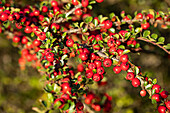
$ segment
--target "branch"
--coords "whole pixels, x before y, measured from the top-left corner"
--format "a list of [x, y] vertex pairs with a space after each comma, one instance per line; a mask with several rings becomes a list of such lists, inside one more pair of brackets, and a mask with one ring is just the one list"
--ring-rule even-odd
[[[65, 12], [66, 15], [66, 19], [70, 14], [74, 13], [74, 11], [78, 8], [82, 7], [82, 4], [79, 4], [76, 6], [68, 12], [66, 14]], [[65, 19], [61, 17], [60, 18], [53, 22], [54, 23], [60, 23]]]
[[144, 38], [140, 37], [139, 37], [136, 39], [150, 43], [157, 46], [162, 49], [167, 53], [170, 54], [170, 51], [169, 51], [162, 46], [154, 42]]

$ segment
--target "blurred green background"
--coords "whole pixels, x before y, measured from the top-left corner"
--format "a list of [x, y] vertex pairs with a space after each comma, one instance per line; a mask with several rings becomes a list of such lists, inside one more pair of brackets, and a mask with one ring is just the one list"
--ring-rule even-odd
[[[32, 67], [27, 67], [26, 70], [22, 71], [19, 69], [18, 60], [19, 56], [18, 49], [13, 47], [10, 40], [9, 42], [3, 35], [0, 35], [0, 96], [0, 113], [34, 113], [31, 108], [34, 106], [39, 106], [38, 102], [39, 98], [43, 96], [44, 91], [43, 90], [44, 83], [44, 79], [36, 70], [31, 68]], [[139, 94], [141, 88], [133, 88], [130, 82], [124, 80], [125, 73], [122, 72], [121, 74], [117, 75], [112, 74], [112, 69], [108, 69], [109, 72], [108, 77], [108, 85], [103, 87], [93, 87], [95, 92], [99, 91], [100, 92], [106, 91], [110, 95], [113, 97], [112, 111], [109, 113], [156, 113], [156, 106], [152, 105], [150, 99], [149, 101], [148, 96], [142, 98]], [[159, 48], [146, 43], [142, 42], [143, 50], [139, 55], [135, 53], [131, 53], [131, 59], [134, 64], [141, 66], [143, 73], [147, 72], [151, 78], [158, 78], [158, 82], [163, 88], [165, 87], [167, 91], [170, 91], [170, 57], [163, 51]], [[123, 10], [128, 14], [132, 15], [136, 11], [140, 11], [143, 9], [154, 9], [157, 11], [161, 10], [163, 11], [167, 11], [167, 9], [170, 5], [170, 0], [105, 0], [103, 3], [94, 5], [94, 9], [92, 13], [95, 16], [102, 14], [107, 16], [112, 12], [118, 15]], [[152, 31], [160, 35], [166, 37], [166, 42], [170, 42], [170, 30], [154, 29], [151, 27]], [[24, 6], [29, 4], [32, 5], [39, 2], [39, 0], [14, 0], [15, 4]]]

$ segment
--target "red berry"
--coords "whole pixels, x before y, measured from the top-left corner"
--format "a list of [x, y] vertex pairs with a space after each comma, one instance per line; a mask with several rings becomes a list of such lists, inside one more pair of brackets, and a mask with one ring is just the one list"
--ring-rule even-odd
[[96, 64], [94, 63], [89, 63], [88, 66], [88, 68], [92, 70], [96, 68]]
[[97, 42], [102, 40], [103, 39], [101, 35], [99, 33], [98, 36], [97, 34], [95, 38]]
[[100, 67], [101, 67], [102, 63], [100, 62], [102, 61], [96, 60], [93, 62], [95, 63], [97, 68]]
[[135, 76], [136, 75], [132, 72], [128, 72], [126, 76], [126, 79], [129, 80], [133, 80]]
[[84, 61], [88, 59], [88, 54], [83, 52], [83, 54], [82, 52], [79, 56], [80, 59]]
[[132, 85], [135, 87], [141, 86], [139, 85], [141, 84], [139, 79], [138, 78], [134, 78], [133, 80], [132, 78]]
[[114, 52], [116, 52], [116, 48], [115, 47], [111, 47], [109, 50], [109, 53], [112, 55], [114, 55]]
[[141, 28], [145, 30], [149, 28], [150, 26], [151, 25], [147, 22], [148, 23], [141, 24]]
[[166, 106], [170, 111], [170, 99], [167, 103], [166, 101]]
[[123, 36], [124, 38], [125, 36], [125, 34], [129, 32], [125, 30], [121, 30], [120, 32], [119, 30], [119, 34]]
[[26, 36], [23, 36], [21, 42], [23, 44], [27, 44], [28, 40]]
[[112, 64], [112, 60], [108, 58], [103, 61], [103, 65], [106, 67], [110, 67]]
[[161, 86], [157, 84], [155, 84], [152, 86], [152, 90], [155, 89], [155, 93], [159, 93], [161, 89]]
[[36, 10], [33, 12], [35, 16], [39, 16], [40, 12], [39, 10]]
[[6, 13], [2, 13], [0, 17], [0, 18], [2, 21], [6, 21], [8, 18], [8, 14]]
[[73, 47], [74, 41], [72, 39], [68, 39], [66, 42], [67, 47]]
[[81, 82], [83, 80], [82, 75], [79, 75], [77, 79], [77, 80]]
[[117, 40], [116, 39], [116, 43], [118, 46], [121, 45], [121, 41]]
[[47, 55], [46, 54], [46, 58], [49, 62], [53, 62], [54, 60], [54, 54], [50, 53]]
[[92, 70], [87, 70], [85, 74], [87, 78], [92, 78], [93, 74]]
[[36, 46], [40, 46], [41, 45], [41, 41], [40, 41], [36, 39], [33, 41], [33, 45]]
[[15, 20], [14, 19], [13, 16], [15, 15], [12, 14], [8, 16], [8, 20], [11, 21]]
[[122, 62], [120, 66], [122, 70], [127, 71], [129, 68], [129, 64], [123, 63]]
[[136, 16], [137, 19], [142, 19], [143, 17], [142, 13], [138, 13]]
[[96, 2], [100, 3], [104, 1], [105, 0], [96, 0]]
[[29, 53], [26, 57], [27, 61], [30, 62], [33, 60], [31, 53], [30, 55]]
[[97, 73], [93, 75], [93, 80], [97, 82], [100, 81], [101, 78], [99, 74], [98, 75]]
[[98, 44], [94, 44], [93, 47], [94, 50], [100, 50], [100, 45]]
[[107, 29], [110, 29], [111, 28], [113, 24], [112, 21], [108, 20], [107, 19], [104, 23], [104, 27]]
[[93, 53], [90, 54], [90, 59], [93, 60], [95, 60], [96, 59], [96, 55]]
[[158, 112], [161, 113], [166, 113], [166, 107], [164, 106], [159, 106], [158, 108]]
[[81, 3], [83, 7], [87, 7], [89, 3], [89, 1], [87, 0], [82, 0]]
[[110, 47], [114, 47], [115, 45], [115, 40], [112, 38], [108, 40], [107, 45]]
[[142, 97], [146, 96], [146, 90], [142, 90], [141, 89], [140, 94]]
[[95, 104], [94, 106], [94, 110], [97, 111], [101, 111], [101, 106], [99, 104]]
[[152, 99], [155, 99], [158, 103], [161, 99], [161, 96], [158, 94], [154, 94], [153, 96], [152, 94]]
[[53, 7], [53, 12], [55, 15], [58, 11], [59, 13], [60, 8], [59, 10], [59, 7]]
[[78, 72], [83, 72], [84, 70], [84, 68], [82, 64], [79, 64], [77, 67]]
[[86, 104], [91, 104], [92, 99], [90, 98], [86, 98], [85, 101]]
[[51, 1], [51, 6], [54, 7], [58, 6], [58, 2], [54, 0]]
[[123, 50], [122, 49], [118, 49], [117, 52], [120, 57], [123, 53]]
[[164, 92], [163, 90], [160, 94], [162, 98], [167, 98], [168, 96], [168, 92], [164, 90]]
[[98, 67], [97, 69], [97, 73], [101, 75], [101, 74], [105, 74], [103, 73], [105, 72], [103, 67]]
[[50, 27], [52, 28], [50, 29], [56, 28], [56, 30], [59, 30], [60, 29], [60, 25], [56, 24], [57, 23], [52, 23]]
[[75, 15], [82, 15], [82, 10], [79, 8], [78, 7], [75, 11]]
[[42, 8], [42, 12], [44, 12], [44, 13], [48, 11], [48, 7], [47, 6], [43, 6]]
[[115, 66], [113, 69], [113, 70], [115, 74], [119, 74], [121, 71], [121, 70], [120, 66]]
[[41, 39], [39, 40], [43, 40], [42, 41], [46, 39], [46, 35], [45, 32], [42, 32], [37, 36]]
[[14, 36], [13, 38], [13, 42], [16, 43], [20, 42], [20, 37], [18, 36]]
[[71, 86], [70, 88], [69, 83], [63, 83], [61, 86], [62, 91], [63, 93], [67, 93], [68, 90], [70, 93], [71, 89]]
[[27, 33], [31, 33], [32, 32], [32, 28], [30, 26], [26, 26], [24, 32]]
[[120, 61], [124, 63], [128, 62], [128, 55], [126, 54], [122, 55], [121, 54]]
[[78, 5], [78, 1], [76, 0], [72, 0], [72, 4], [74, 5]]
[[68, 100], [70, 100], [70, 98], [69, 94], [65, 93], [64, 92], [61, 96], [61, 98]]

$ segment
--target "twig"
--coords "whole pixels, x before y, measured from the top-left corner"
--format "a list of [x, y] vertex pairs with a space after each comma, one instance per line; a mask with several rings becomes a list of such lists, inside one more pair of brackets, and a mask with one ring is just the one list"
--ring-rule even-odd
[[[79, 4], [76, 6], [68, 12], [66, 14], [65, 12], [66, 15], [66, 19], [70, 14], [74, 13], [74, 11], [78, 8], [82, 7], [82, 4]], [[60, 18], [53, 22], [54, 23], [61, 23], [62, 22], [64, 18], [60, 17]]]
[[64, 32], [71, 33], [76, 33], [81, 31], [81, 28], [77, 29], [71, 29], [67, 31]]
[[162, 49], [167, 53], [170, 54], [170, 51], [169, 51], [162, 46], [154, 42], [144, 38], [140, 37], [136, 38], [139, 40], [140, 40], [150, 43], [157, 46]]

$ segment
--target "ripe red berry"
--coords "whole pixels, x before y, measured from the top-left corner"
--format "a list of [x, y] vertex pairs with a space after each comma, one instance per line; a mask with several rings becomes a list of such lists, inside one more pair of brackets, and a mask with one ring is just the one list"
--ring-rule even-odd
[[42, 12], [44, 12], [44, 13], [48, 11], [48, 7], [47, 6], [43, 6], [42, 8]]
[[101, 106], [99, 104], [95, 104], [94, 106], [94, 110], [97, 111], [101, 111]]
[[152, 90], [155, 89], [155, 93], [159, 93], [161, 89], [161, 86], [157, 84], [155, 84], [152, 86]]
[[31, 54], [27, 54], [26, 58], [28, 62], [30, 62], [34, 59], [33, 58]]
[[152, 94], [152, 99], [155, 99], [158, 103], [161, 99], [161, 96], [158, 94], [154, 94], [153, 96]]
[[102, 40], [103, 39], [101, 35], [99, 33], [98, 36], [97, 34], [95, 38], [97, 42]]
[[141, 24], [141, 28], [145, 30], [149, 28], [150, 26], [151, 25], [147, 22], [143, 24]]
[[135, 87], [141, 86], [139, 85], [141, 84], [139, 79], [138, 78], [134, 78], [133, 80], [132, 78], [132, 85]]
[[104, 23], [104, 27], [107, 29], [110, 29], [111, 28], [113, 24], [112, 21], [108, 20], [107, 19]]
[[70, 100], [70, 98], [69, 94], [65, 93], [64, 92], [61, 96], [61, 98], [68, 100]]
[[93, 47], [94, 50], [100, 50], [100, 45], [98, 44], [94, 44]]
[[28, 40], [26, 36], [23, 36], [21, 42], [23, 44], [27, 44]]
[[85, 101], [86, 104], [91, 104], [92, 99], [90, 98], [86, 98]]
[[57, 7], [58, 6], [58, 2], [54, 0], [51, 1], [51, 6], [53, 7]]
[[66, 42], [67, 47], [73, 47], [74, 41], [72, 39], [68, 39]]
[[71, 86], [70, 88], [69, 83], [63, 83], [61, 86], [62, 91], [63, 93], [67, 93], [68, 90], [70, 93], [71, 89]]
[[104, 1], [105, 0], [96, 0], [96, 2], [100, 3]]
[[114, 47], [115, 45], [115, 40], [112, 38], [108, 40], [107, 45], [110, 47]]
[[78, 5], [78, 1], [76, 0], [72, 0], [72, 4], [74, 5]]
[[120, 32], [119, 30], [119, 34], [123, 36], [124, 38], [125, 36], [125, 34], [129, 32], [125, 30], [121, 30]]
[[20, 37], [18, 36], [14, 36], [13, 38], [13, 42], [16, 43], [20, 42]]
[[78, 7], [75, 11], [75, 15], [82, 15], [82, 10], [79, 8]]
[[85, 74], [87, 78], [92, 78], [93, 74], [92, 70], [87, 70]]
[[32, 32], [32, 28], [30, 26], [26, 26], [24, 32], [27, 33], [31, 33]]
[[54, 60], [54, 54], [50, 53], [47, 55], [46, 54], [46, 58], [49, 62], [53, 62]]
[[83, 52], [83, 54], [82, 52], [79, 56], [80, 59], [84, 61], [88, 59], [88, 54]]
[[120, 66], [115, 66], [113, 69], [113, 70], [115, 74], [119, 74], [121, 71], [121, 70]]
[[1, 14], [0, 18], [2, 21], [6, 21], [8, 18], [8, 14], [4, 12], [4, 13]]
[[78, 64], [80, 65], [77, 65], [77, 68], [78, 72], [83, 72], [84, 70], [84, 68], [82, 64]]
[[93, 53], [90, 54], [90, 59], [93, 60], [95, 60], [96, 59], [96, 55]]
[[164, 92], [163, 90], [160, 94], [162, 98], [167, 98], [168, 96], [168, 92], [164, 90]]
[[142, 13], [138, 13], [136, 16], [137, 19], [142, 19], [143, 17]]
[[123, 63], [122, 62], [120, 66], [122, 70], [127, 71], [129, 68], [129, 64]]
[[106, 67], [110, 67], [112, 64], [112, 60], [108, 58], [103, 61], [103, 65]]
[[142, 90], [141, 89], [140, 94], [142, 97], [146, 96], [146, 90]]
[[126, 54], [120, 56], [120, 61], [124, 63], [128, 62], [128, 55]]
[[123, 53], [123, 50], [122, 49], [118, 49], [117, 52], [120, 57]]
[[39, 10], [36, 10], [32, 13], [34, 13], [34, 16], [39, 16], [40, 12]]
[[165, 104], [168, 109], [170, 110], [170, 99], [167, 103], [166, 101], [166, 104]]
[[88, 68], [92, 70], [96, 68], [96, 64], [94, 63], [89, 63], [88, 66]]
[[132, 72], [128, 72], [126, 76], [126, 79], [129, 80], [133, 80], [135, 76], [136, 75]]
[[101, 74], [105, 74], [103, 73], [105, 72], [103, 67], [98, 67], [97, 69], [97, 73], [101, 75]]
[[114, 52], [116, 52], [116, 48], [115, 47], [111, 47], [109, 50], [109, 53], [112, 55], [114, 55]]
[[93, 75], [93, 80], [97, 82], [101, 80], [101, 79], [100, 75], [96, 73], [96, 74]]
[[159, 106], [158, 108], [158, 112], [161, 113], [166, 113], [166, 107], [164, 106]]
[[83, 80], [82, 75], [79, 75], [77, 79], [77, 80], [81, 82]]
[[36, 46], [40, 46], [41, 45], [41, 41], [40, 41], [36, 39], [33, 41], [33, 45]]
[[41, 32], [38, 36], [41, 41], [42, 39], [42, 41], [46, 39], [46, 35], [45, 32]]
[[8, 20], [11, 21], [15, 20], [14, 19], [13, 16], [15, 15], [12, 14], [8, 16]]
[[83, 7], [87, 7], [89, 3], [89, 1], [87, 0], [82, 0], [81, 3]]
[[94, 63], [95, 63], [97, 68], [100, 67], [101, 67], [102, 63], [101, 61], [97, 60], [95, 60]]

